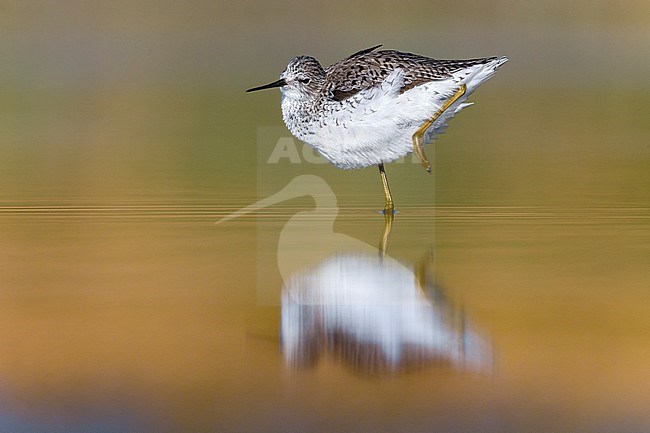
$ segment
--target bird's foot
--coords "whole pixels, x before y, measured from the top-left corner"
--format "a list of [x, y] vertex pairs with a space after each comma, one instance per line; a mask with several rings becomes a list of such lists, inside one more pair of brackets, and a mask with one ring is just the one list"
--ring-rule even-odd
[[425, 126], [424, 129], [422, 128], [415, 133], [412, 138], [414, 151], [419, 158], [421, 162], [423, 167], [428, 173], [432, 173], [432, 167], [429, 161], [423, 148], [424, 138], [424, 134], [426, 130]]
[[380, 257], [384, 257], [386, 253], [388, 245], [388, 240], [392, 227], [394, 216], [397, 213], [390, 202], [390, 207], [388, 202], [386, 208], [382, 212], [384, 215], [384, 228], [382, 236], [379, 245]]

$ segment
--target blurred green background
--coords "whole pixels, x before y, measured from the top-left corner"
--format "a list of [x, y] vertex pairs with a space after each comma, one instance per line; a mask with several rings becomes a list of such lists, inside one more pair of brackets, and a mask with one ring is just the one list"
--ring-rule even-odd
[[[0, 171], [3, 183], [0, 200], [11, 203], [32, 199], [62, 198], [96, 202], [158, 196], [165, 200], [197, 196], [214, 199], [254, 188], [256, 126], [282, 125], [277, 92], [246, 96], [244, 88], [274, 80], [295, 54], [311, 54], [327, 65], [359, 49], [381, 43], [388, 47], [446, 59], [506, 54], [512, 60], [473, 98], [480, 103], [457, 119], [436, 152], [455, 151], [444, 142], [471, 145], [470, 160], [445, 162], [450, 172], [467, 171], [458, 181], [476, 185], [477, 178], [502, 190], [504, 202], [534, 201], [562, 193], [562, 186], [601, 188], [614, 194], [635, 192], [632, 202], [648, 202], [647, 140], [650, 58], [647, 54], [650, 6], [644, 1], [534, 1], [382, 2], [327, 1], [321, 2], [158, 1], [4, 1], [0, 3], [1, 88]], [[437, 181], [446, 183], [447, 169], [441, 170]], [[485, 146], [486, 138], [500, 143], [496, 146]], [[548, 177], [548, 169], [561, 175]]]
[[[648, 415], [650, 212], [650, 1], [596, 1], [282, 1], [0, 1], [0, 354], [0, 431], [351, 431], [431, 431], [432, 424], [446, 431], [537, 431], [620, 431], [649, 431]], [[494, 340], [497, 370], [490, 379], [437, 370], [386, 381], [367, 381], [330, 366], [302, 375], [287, 375], [278, 346], [279, 309], [257, 306], [257, 286], [262, 279], [278, 292], [282, 283], [270, 257], [260, 260], [256, 242], [274, 240], [292, 213], [312, 206], [308, 198], [255, 219], [214, 226], [214, 220], [258, 200], [258, 185], [280, 186], [291, 180], [287, 172], [259, 166], [259, 127], [283, 128], [277, 91], [245, 95], [246, 88], [275, 80], [293, 56], [308, 53], [328, 65], [353, 52], [378, 44], [442, 59], [505, 55], [511, 60], [471, 97], [477, 103], [452, 121], [448, 130], [427, 152], [435, 162], [435, 177], [427, 177], [415, 163], [386, 166], [399, 210], [389, 247], [392, 256], [411, 263], [435, 246], [437, 273], [479, 327]], [[383, 222], [374, 211], [383, 205], [376, 169], [342, 171], [328, 165], [303, 165], [299, 169], [324, 177], [335, 191], [341, 211], [335, 230], [376, 246]]]

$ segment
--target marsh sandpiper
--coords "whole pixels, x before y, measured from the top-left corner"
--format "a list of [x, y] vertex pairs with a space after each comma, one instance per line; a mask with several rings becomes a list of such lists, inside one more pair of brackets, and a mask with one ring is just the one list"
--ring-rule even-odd
[[466, 102], [469, 95], [482, 83], [492, 77], [499, 67], [507, 61], [507, 57], [491, 57], [461, 60], [440, 60], [393, 50], [377, 50], [380, 45], [358, 52], [324, 69], [315, 58], [302, 55], [291, 60], [278, 81], [247, 90], [247, 92], [279, 87], [282, 93], [281, 105], [284, 122], [293, 135], [314, 148], [327, 160], [339, 168], [350, 169], [378, 165], [385, 199], [384, 214], [393, 216], [394, 204], [383, 165], [414, 151], [428, 173], [433, 171], [422, 146], [431, 141], [446, 127], [446, 123], [458, 112], [471, 104]]

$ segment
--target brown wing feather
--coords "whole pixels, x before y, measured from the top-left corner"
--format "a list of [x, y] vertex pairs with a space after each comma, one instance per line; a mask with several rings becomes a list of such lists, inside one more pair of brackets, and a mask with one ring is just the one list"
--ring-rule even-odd
[[342, 101], [361, 91], [379, 84], [396, 68], [401, 68], [404, 72], [404, 85], [400, 92], [402, 93], [424, 83], [448, 78], [456, 71], [478, 64], [486, 63], [494, 59], [494, 57], [464, 60], [438, 60], [414, 54], [390, 50], [374, 51], [377, 47], [373, 47], [359, 52], [330, 66], [326, 70], [326, 81], [323, 88], [330, 98], [336, 101]]

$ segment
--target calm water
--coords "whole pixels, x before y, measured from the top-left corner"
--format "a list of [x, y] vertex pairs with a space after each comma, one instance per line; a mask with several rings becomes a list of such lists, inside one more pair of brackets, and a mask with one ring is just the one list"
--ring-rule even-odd
[[[553, 95], [535, 91], [523, 102], [516, 93], [487, 88], [476, 97], [480, 103], [459, 117], [429, 154], [435, 159], [435, 177], [409, 161], [387, 167], [398, 209], [383, 260], [376, 249], [385, 231], [379, 177], [374, 169], [349, 172], [308, 162], [268, 164], [268, 156], [286, 132], [279, 122], [277, 95], [261, 96], [254, 107], [228, 92], [115, 93], [111, 96], [15, 94], [3, 122], [0, 162], [3, 184], [0, 194], [0, 423], [5, 431], [406, 431], [582, 431], [641, 432], [650, 430], [650, 314], [650, 148], [644, 95], [623, 92], [607, 96], [576, 92], [557, 111]], [[215, 225], [224, 217], [280, 191], [296, 178], [298, 187], [282, 193], [275, 204]]]

